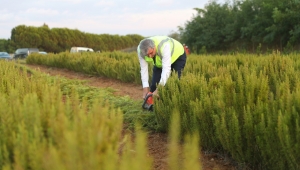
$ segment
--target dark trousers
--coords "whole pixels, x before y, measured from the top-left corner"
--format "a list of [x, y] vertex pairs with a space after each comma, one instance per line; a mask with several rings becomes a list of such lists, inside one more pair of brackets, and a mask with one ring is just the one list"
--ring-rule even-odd
[[[177, 72], [179, 78], [181, 77], [181, 73], [185, 66], [186, 62], [186, 53], [184, 52], [171, 66], [171, 71], [173, 71]], [[152, 82], [150, 86], [150, 91], [153, 92], [156, 90], [157, 86], [157, 85], [160, 81], [161, 78], [162, 68], [159, 68], [155, 66], [153, 68]]]

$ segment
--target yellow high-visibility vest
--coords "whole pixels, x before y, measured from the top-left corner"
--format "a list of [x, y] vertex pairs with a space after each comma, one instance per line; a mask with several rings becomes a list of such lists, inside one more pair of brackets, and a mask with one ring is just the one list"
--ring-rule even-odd
[[[176, 40], [172, 38], [165, 36], [155, 36], [153, 37], [147, 38], [153, 40], [156, 48], [156, 55], [153, 59], [147, 56], [142, 57], [148, 62], [153, 63], [156, 67], [161, 68], [162, 68], [162, 51], [164, 47], [167, 43], [169, 43], [171, 48], [171, 64], [172, 64], [184, 53], [184, 49], [182, 44]], [[155, 63], [154, 61], [155, 59]]]

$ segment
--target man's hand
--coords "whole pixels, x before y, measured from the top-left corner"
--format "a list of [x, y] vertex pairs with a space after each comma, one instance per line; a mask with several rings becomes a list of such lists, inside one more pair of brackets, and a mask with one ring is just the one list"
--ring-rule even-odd
[[157, 88], [153, 93], [154, 96], [158, 98], [159, 98], [159, 97], [158, 93]]
[[149, 87], [145, 87], [144, 89], [143, 87], [143, 94], [142, 98], [144, 99], [149, 91]]

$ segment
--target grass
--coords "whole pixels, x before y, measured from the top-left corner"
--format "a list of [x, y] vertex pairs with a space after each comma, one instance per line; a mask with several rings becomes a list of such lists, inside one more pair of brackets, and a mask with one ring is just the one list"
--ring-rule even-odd
[[157, 131], [159, 128], [156, 122], [154, 113], [147, 111], [143, 110], [141, 106], [143, 101], [132, 100], [129, 96], [116, 96], [113, 94], [116, 90], [112, 88], [102, 88], [92, 87], [87, 85], [87, 81], [83, 80], [72, 80], [57, 76], [51, 76], [47, 74], [31, 69], [25, 66], [22, 66], [23, 62], [18, 61], [23, 69], [27, 69], [27, 72], [31, 74], [40, 74], [49, 78], [49, 83], [53, 83], [55, 81], [59, 81], [61, 86], [60, 85], [61, 90], [64, 95], [70, 95], [74, 89], [79, 95], [80, 101], [84, 98], [88, 100], [88, 103], [92, 104], [94, 100], [98, 99], [100, 98], [109, 103], [114, 107], [119, 109], [123, 112], [124, 116], [124, 123], [126, 123], [128, 128], [133, 129], [135, 124], [138, 122], [145, 130], [150, 131]]

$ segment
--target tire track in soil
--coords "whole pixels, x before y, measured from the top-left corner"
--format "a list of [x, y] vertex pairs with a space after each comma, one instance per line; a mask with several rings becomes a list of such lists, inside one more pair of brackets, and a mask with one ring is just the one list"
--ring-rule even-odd
[[[132, 83], [125, 83], [115, 79], [109, 79], [111, 78], [93, 76], [68, 70], [69, 69], [64, 69], [49, 67], [41, 65], [32, 65], [26, 64], [29, 68], [43, 72], [48, 74], [52, 76], [60, 76], [65, 78], [79, 80], [83, 80], [87, 81], [87, 85], [100, 88], [105, 88], [109, 87], [115, 89], [114, 95], [119, 96], [125, 96], [127, 95], [131, 98], [135, 100], [142, 100], [142, 89], [141, 85], [137, 85]], [[148, 151], [150, 156], [153, 157], [153, 170], [168, 170], [167, 163], [167, 145], [168, 139], [167, 134], [161, 133], [149, 133], [148, 136]], [[236, 168], [228, 161], [220, 157], [216, 154], [212, 153], [213, 154], [206, 154], [203, 152], [201, 152], [201, 158], [199, 158], [200, 163], [201, 162], [203, 170], [235, 170]]]

